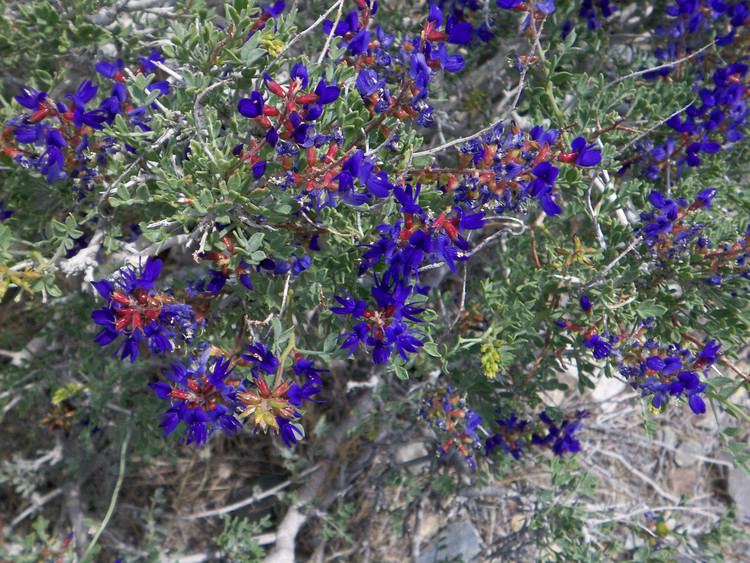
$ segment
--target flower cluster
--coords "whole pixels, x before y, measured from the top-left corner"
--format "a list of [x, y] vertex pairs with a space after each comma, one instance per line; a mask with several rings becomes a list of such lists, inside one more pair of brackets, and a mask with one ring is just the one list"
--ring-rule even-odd
[[[582, 419], [589, 415], [584, 411], [577, 411], [574, 416], [557, 422], [545, 411], [540, 412], [535, 423], [524, 419], [513, 413], [495, 420], [495, 433], [490, 435], [484, 430], [482, 417], [467, 405], [466, 401], [450, 386], [433, 390], [422, 400], [419, 411], [420, 416], [431, 425], [443, 441], [439, 450], [440, 456], [448, 454], [454, 447], [473, 471], [477, 469], [477, 454], [482, 451], [485, 456], [491, 456], [495, 451], [500, 450], [516, 459], [520, 459], [527, 448], [532, 446], [549, 447], [555, 455], [562, 456], [566, 453], [577, 453], [581, 446], [576, 434], [580, 429]], [[477, 431], [483, 432], [486, 436], [483, 440]]]
[[362, 273], [374, 267], [382, 261], [386, 267], [384, 279], [390, 281], [407, 280], [411, 278], [419, 279], [420, 269], [423, 265], [444, 262], [455, 272], [455, 260], [466, 260], [466, 255], [461, 253], [469, 250], [469, 245], [462, 233], [468, 230], [481, 229], [484, 225], [484, 212], [468, 214], [459, 207], [447, 209], [436, 217], [431, 217], [418, 203], [421, 185], [412, 186], [408, 184], [395, 188], [393, 194], [399, 205], [404, 218], [393, 225], [379, 225], [378, 230], [381, 238], [373, 244], [365, 245], [370, 248], [362, 256], [360, 271]]
[[229, 435], [234, 433], [242, 426], [235, 415], [236, 409], [238, 380], [234, 376], [229, 359], [210, 356], [211, 348], [205, 344], [200, 355], [188, 359], [186, 363], [179, 362], [173, 363], [170, 370], [164, 370], [166, 381], [151, 382], [149, 386], [159, 398], [170, 403], [168, 410], [162, 416], [161, 426], [165, 436], [173, 432], [182, 421], [185, 427], [183, 437], [186, 444], [194, 443], [199, 446], [206, 442], [208, 436], [218, 429]]
[[558, 423], [545, 411], [538, 414], [538, 422], [534, 424], [527, 420], [519, 419], [516, 413], [496, 420], [496, 433], [486, 438], [485, 443], [485, 450], [488, 455], [499, 449], [517, 459], [521, 458], [526, 448], [530, 446], [540, 446], [549, 447], [555, 455], [562, 456], [566, 453], [576, 453], [580, 451], [581, 446], [576, 434], [581, 429], [581, 420], [589, 414], [585, 411], [577, 411], [573, 417]]
[[[602, 162], [600, 134], [585, 138], [545, 125], [525, 131], [513, 124], [499, 124], [455, 143], [458, 154], [451, 165], [425, 164], [424, 157], [436, 151], [406, 154], [397, 145], [406, 122], [425, 127], [434, 125], [434, 93], [439, 73], [459, 73], [465, 65], [464, 48], [492, 37], [491, 18], [471, 19], [487, 3], [453, 0], [430, 4], [417, 36], [390, 34], [372, 20], [379, 7], [373, 0], [354, 0], [357, 7], [321, 26], [327, 40], [323, 58], [349, 68], [350, 81], [299, 61], [264, 76], [235, 105], [245, 132], [227, 144], [235, 156], [223, 179], [246, 171], [269, 202], [288, 189], [299, 205], [288, 222], [264, 226], [308, 241], [309, 250], [318, 251], [318, 219], [326, 207], [372, 205], [369, 209], [384, 210], [385, 219], [360, 241], [359, 276], [365, 276], [366, 300], [349, 288], [341, 288], [330, 311], [352, 322], [340, 337], [341, 348], [350, 355], [364, 347], [377, 365], [399, 357], [407, 362], [425, 346], [428, 336], [421, 331], [429, 289], [422, 272], [443, 265], [455, 274], [458, 263], [472, 257], [470, 240], [494, 214], [523, 213], [533, 204], [549, 217], [562, 214], [563, 197], [558, 181], [564, 166], [595, 167]], [[206, 276], [181, 291], [157, 289], [163, 263], [157, 257], [122, 268], [113, 279], [93, 283], [107, 304], [91, 314], [100, 331], [94, 340], [103, 347], [115, 343], [116, 354], [133, 362], [146, 345], [154, 354], [176, 353], [178, 343], [186, 344], [152, 389], [168, 406], [160, 422], [166, 436], [183, 427], [181, 441], [201, 446], [216, 431], [232, 436], [246, 423], [257, 432], [277, 433], [289, 447], [303, 438], [302, 407], [322, 392], [321, 370], [297, 354], [288, 362], [294, 343], [278, 358], [268, 346], [254, 340], [245, 350], [242, 331], [232, 352], [201, 339], [210, 306], [227, 287], [239, 283], [250, 291], [258, 274], [297, 276], [312, 265], [312, 257], [297, 251], [252, 259], [238, 251], [232, 225], [237, 210], [249, 225], [267, 222], [260, 207], [249, 211], [236, 204], [228, 214], [210, 217], [225, 235], [220, 244], [195, 253], [195, 261], [211, 263]], [[148, 133], [150, 104], [135, 108], [126, 86], [128, 72], [122, 60], [97, 63], [96, 72], [113, 83], [109, 95], [96, 103], [99, 86], [87, 79], [62, 102], [28, 87], [15, 100], [29, 111], [11, 121], [2, 136], [2, 150], [23, 165], [38, 168], [50, 183], [67, 178], [87, 189], [102, 177], [99, 169], [115, 151], [135, 151], [101, 132], [119, 120]], [[699, 74], [694, 89], [701, 100], [667, 121], [670, 134], [641, 143], [622, 169], [635, 162], [655, 182], [700, 165], [705, 158], [744, 138], [748, 67], [739, 61]], [[608, 332], [595, 323], [562, 321], [558, 325], [580, 335], [582, 345], [597, 359], [617, 362], [624, 377], [660, 410], [673, 398], [685, 399], [694, 413], [704, 413], [705, 372], [717, 359], [719, 344], [711, 339], [697, 355], [675, 344], [665, 346], [626, 331]], [[576, 436], [585, 413], [561, 420], [544, 411], [528, 420], [514, 413], [497, 418], [493, 434], [480, 439], [482, 420], [451, 387], [437, 391], [424, 401], [421, 415], [447, 436], [441, 451], [456, 448], [471, 467], [476, 469], [476, 452], [501, 450], [519, 459], [528, 446], [549, 447], [556, 456], [580, 451]], [[642, 214], [637, 234], [659, 260], [701, 258], [708, 282], [717, 285], [732, 276], [747, 278], [750, 229], [738, 242], [714, 247], [700, 224], [688, 221], [699, 209], [710, 209], [717, 190], [705, 188], [691, 201], [671, 196], [671, 183], [664, 189], [654, 189], [648, 197], [653, 209]], [[746, 21], [744, 3], [680, 1], [666, 11], [679, 31], [674, 37], [691, 37], [725, 26], [716, 44], [729, 44]], [[523, 29], [533, 30], [556, 10], [554, 1], [497, 0], [496, 6], [523, 14]], [[148, 88], [157, 95], [170, 94], [170, 83], [155, 79], [164, 59], [156, 49], [133, 71], [152, 77]], [[583, 1], [579, 11], [593, 29], [614, 12], [610, 1]], [[284, 1], [262, 4], [249, 34], [262, 30], [287, 7]], [[343, 100], [368, 119], [358, 132], [339, 126]], [[685, 55], [692, 47], [683, 41], [681, 46], [656, 54], [660, 57]], [[594, 307], [589, 295], [580, 295], [579, 306], [590, 317]], [[314, 230], [294, 222], [303, 216]], [[0, 221], [9, 215], [0, 202]], [[392, 163], [404, 156], [401, 169]]]
[[652, 191], [649, 196], [649, 201], [653, 207], [653, 211], [641, 213], [641, 220], [646, 224], [638, 230], [638, 234], [642, 235], [647, 244], [655, 253], [668, 254], [670, 258], [679, 252], [687, 249], [689, 245], [703, 230], [703, 226], [699, 224], [686, 224], [685, 218], [688, 214], [704, 208], [710, 208], [712, 201], [718, 190], [708, 187], [695, 196], [694, 201], [690, 204], [684, 199], [673, 200], [657, 190]]
[[525, 2], [518, 0], [496, 0], [497, 7], [507, 10], [514, 10], [520, 12], [528, 13], [524, 24], [524, 28], [528, 27], [530, 19], [532, 17], [536, 20], [540, 20], [547, 16], [555, 12], [555, 4], [554, 0], [542, 0], [535, 2]]
[[481, 416], [469, 407], [452, 386], [434, 390], [422, 400], [419, 411], [420, 416], [430, 424], [440, 435], [445, 437], [439, 450], [441, 456], [446, 454], [455, 448], [472, 470], [476, 470], [477, 466], [476, 454], [482, 450], [482, 440], [478, 433], [482, 420]]
[[[746, 98], [748, 67], [742, 58], [733, 54], [728, 57], [731, 63], [719, 58], [712, 67], [709, 52], [704, 52], [706, 47], [711, 45], [731, 51], [733, 45], [750, 23], [750, 8], [745, 1], [731, 3], [702, 0], [677, 0], [666, 8], [667, 23], [657, 28], [656, 33], [666, 38], [667, 45], [655, 51], [656, 58], [663, 61], [675, 61], [691, 56], [697, 62], [704, 62], [703, 69], [695, 74], [693, 88], [698, 100], [670, 118], [666, 123], [672, 131], [657, 141], [652, 139], [637, 145], [635, 153], [626, 158], [621, 173], [635, 163], [639, 163], [642, 174], [653, 180], [669, 180], [684, 173], [686, 168], [699, 166], [705, 157], [730, 148], [745, 136], [744, 130], [749, 109]], [[664, 64], [642, 76], [647, 79], [659, 79], [684, 70], [680, 64]]]
[[260, 91], [255, 90], [251, 92], [249, 97], [241, 99], [238, 103], [238, 110], [241, 115], [254, 121], [265, 132], [260, 139], [253, 141], [247, 149], [242, 143], [234, 148], [234, 154], [251, 167], [253, 176], [257, 179], [265, 174], [268, 156], [261, 158], [262, 154], [278, 154], [281, 160], [282, 170], [292, 170], [294, 158], [301, 154], [305, 155], [308, 167], [313, 168], [317, 163], [317, 149], [328, 145], [327, 158], [331, 159], [335, 156], [341, 141], [340, 134], [326, 135], [318, 133], [314, 122], [323, 116], [325, 106], [337, 100], [340, 94], [340, 88], [334, 84], [328, 84], [325, 79], [320, 79], [313, 91], [307, 91], [309, 84], [309, 77], [306, 67], [301, 63], [296, 63], [290, 70], [290, 83], [285, 87], [276, 82], [269, 74], [264, 75], [265, 88], [274, 98], [268, 101]]
[[398, 40], [378, 26], [373, 33], [368, 28], [369, 18], [377, 12], [377, 3], [364, 0], [357, 0], [357, 10], [352, 10], [335, 27], [329, 19], [323, 26], [323, 32], [342, 38], [341, 47], [345, 49], [345, 60], [360, 70], [356, 82], [356, 88], [369, 110], [382, 118], [392, 115], [399, 119], [415, 119], [417, 123], [425, 127], [433, 126], [433, 108], [429, 101], [429, 88], [437, 69], [452, 73], [460, 71], [464, 65], [464, 58], [459, 54], [450, 54], [447, 44], [463, 45], [470, 42], [474, 31], [471, 24], [452, 17], [444, 18], [441, 8], [436, 4], [430, 4], [428, 16], [420, 36]]
[[[105, 166], [112, 155], [122, 149], [133, 152], [133, 147], [126, 144], [121, 149], [115, 139], [100, 132], [108, 125], [112, 125], [118, 116], [122, 116], [131, 127], [144, 131], [150, 131], [148, 124], [150, 107], [133, 105], [126, 87], [125, 67], [123, 61], [119, 60], [114, 63], [103, 61], [96, 65], [97, 73], [113, 81], [110, 93], [94, 105], [95, 99], [100, 90], [99, 86], [88, 79], [83, 80], [75, 91], [64, 96], [64, 100], [55, 100], [46, 92], [24, 86], [14, 100], [29, 112], [10, 121], [2, 135], [2, 151], [24, 167], [37, 169], [50, 183], [69, 178], [81, 194], [91, 190], [100, 177], [99, 168]], [[171, 92], [168, 81], [155, 80], [156, 63], [163, 61], [160, 51], [154, 49], [148, 57], [141, 57], [135, 72], [153, 77], [147, 88], [161, 95]]]
[[[232, 272], [241, 284], [251, 290], [249, 267], [243, 260], [233, 271], [229, 267], [234, 254], [234, 240], [227, 235], [223, 241], [227, 252], [210, 251], [199, 256], [203, 259], [212, 261], [216, 267], [209, 270], [208, 278], [187, 286], [179, 300], [174, 290], [158, 291], [156, 287], [162, 268], [162, 261], [151, 257], [137, 265], [128, 265], [117, 272], [113, 281], [103, 280], [92, 283], [107, 304], [92, 313], [93, 322], [102, 327], [95, 340], [101, 347], [119, 341], [117, 350], [123, 359], [136, 360], [144, 341], [153, 354], [177, 353], [176, 344], [178, 340], [194, 351], [184, 360], [177, 360], [164, 373], [166, 379], [149, 384], [159, 398], [170, 403], [162, 418], [161, 426], [167, 436], [182, 423], [185, 428], [180, 441], [201, 446], [216, 429], [230, 435], [241, 429], [244, 418], [255, 431], [277, 433], [289, 447], [295, 444], [305, 435], [301, 422], [303, 404], [312, 400], [322, 390], [321, 370], [315, 368], [313, 362], [296, 353], [290, 367], [296, 378], [284, 376], [286, 354], [278, 359], [267, 346], [257, 342], [249, 345], [244, 353], [227, 353], [205, 341], [197, 341], [198, 330], [205, 326], [209, 305], [224, 288]], [[249, 367], [249, 375], [242, 376], [237, 372]]]
[[582, 18], [586, 19], [588, 29], [593, 30], [601, 27], [600, 17], [605, 20], [614, 14], [618, 7], [610, 0], [582, 0], [578, 15]]
[[[665, 12], [668, 17], [665, 24], [657, 26], [655, 34], [665, 39], [666, 43], [664, 47], [655, 50], [655, 55], [658, 59], [666, 61], [678, 59], [702, 46], [707, 38], [713, 40], [717, 46], [723, 47], [733, 43], [739, 31], [747, 24], [750, 17], [750, 9], [747, 3], [743, 1], [729, 3], [715, 0], [676, 0], [665, 8]], [[646, 78], [656, 78], [666, 76], [674, 71], [676, 67], [668, 66], [645, 75]]]
[[160, 354], [173, 351], [175, 337], [187, 341], [191, 340], [199, 324], [195, 312], [191, 306], [179, 301], [172, 295], [155, 291], [154, 287], [162, 269], [162, 261], [149, 257], [143, 264], [125, 266], [117, 274], [113, 283], [107, 279], [92, 283], [97, 291], [106, 301], [106, 306], [91, 313], [93, 321], [102, 328], [94, 340], [103, 347], [119, 340], [118, 349], [122, 359], [129, 357], [132, 363], [137, 359], [142, 342], [146, 342], [153, 353]]
[[422, 172], [428, 177], [436, 177], [444, 184], [447, 191], [453, 194], [455, 201], [473, 207], [480, 207], [491, 204], [497, 213], [523, 211], [529, 199], [535, 199], [547, 215], [557, 215], [562, 211], [557, 202], [556, 180], [561, 170], [552, 163], [556, 162], [584, 167], [593, 167], [601, 162], [601, 151], [581, 137], [574, 138], [569, 148], [564, 147], [559, 131], [536, 126], [526, 133], [515, 127], [504, 127], [501, 123], [489, 132], [468, 142], [459, 149], [461, 153], [458, 167], [454, 169], [426, 169]]
[[416, 293], [426, 293], [427, 289], [410, 285], [406, 285], [401, 281], [390, 281], [374, 276], [374, 283], [371, 290], [373, 304], [369, 304], [363, 300], [357, 299], [347, 292], [334, 298], [341, 306], [330, 308], [333, 313], [339, 315], [350, 315], [353, 320], [363, 319], [354, 325], [352, 331], [341, 336], [343, 349], [347, 350], [351, 356], [361, 344], [371, 349], [373, 362], [377, 364], [386, 363], [395, 349], [405, 361], [409, 358], [406, 354], [418, 352], [423, 345], [423, 335], [409, 326], [406, 321], [421, 322], [419, 315], [425, 310], [409, 299]]
[[[198, 446], [204, 444], [209, 436], [218, 430], [228, 435], [234, 435], [246, 421], [255, 432], [279, 434], [286, 445], [291, 447], [304, 437], [304, 429], [300, 423], [302, 415], [301, 407], [322, 390], [321, 370], [314, 369], [313, 362], [297, 355], [291, 366], [293, 373], [298, 379], [284, 377], [285, 358], [278, 359], [264, 344], [255, 343], [248, 346], [246, 352], [238, 357], [228, 357], [205, 343], [195, 348], [199, 352], [184, 362], [177, 362], [164, 372], [167, 380], [150, 383], [150, 387], [159, 398], [170, 403], [160, 423], [165, 435], [172, 433], [182, 423], [184, 427], [181, 441]], [[239, 376], [241, 366], [253, 366], [249, 374]]]
[[651, 211], [641, 213], [641, 218], [644, 223], [637, 231], [643, 237], [651, 252], [657, 258], [660, 271], [665, 272], [670, 268], [672, 262], [678, 259], [688, 262], [693, 270], [699, 273], [699, 277], [711, 285], [719, 286], [728, 281], [735, 280], [750, 280], [750, 269], [747, 262], [750, 257], [750, 225], [738, 240], [715, 245], [709, 237], [705, 236], [705, 224], [688, 221], [700, 209], [710, 209], [717, 190], [712, 188], [707, 188], [698, 193], [691, 203], [682, 198], [674, 200], [655, 190], [650, 193], [649, 200], [653, 207]]
[[[597, 360], [612, 360], [618, 364], [620, 372], [628, 381], [633, 388], [640, 391], [644, 397], [651, 397], [651, 403], [654, 409], [662, 409], [668, 402], [670, 397], [686, 399], [692, 411], [697, 414], [705, 413], [705, 403], [701, 395], [707, 388], [701, 377], [706, 378], [709, 368], [718, 360], [720, 345], [714, 338], [705, 343], [700, 351], [696, 353], [675, 343], [662, 345], [648, 336], [648, 332], [655, 328], [654, 318], [650, 318], [641, 322], [632, 335], [624, 329], [620, 334], [613, 334], [608, 331], [599, 331], [595, 325], [583, 326], [571, 321], [559, 320], [556, 324], [561, 328], [581, 335], [584, 346], [590, 350]], [[585, 294], [581, 299], [581, 306], [588, 314], [593, 306]], [[700, 344], [692, 336], [688, 335], [687, 340]]]
[[[362, 244], [367, 249], [361, 257], [360, 275], [371, 269], [381, 270], [371, 290], [375, 307], [347, 292], [336, 297], [340, 306], [331, 309], [335, 314], [348, 315], [359, 321], [342, 338], [342, 348], [352, 354], [360, 344], [371, 349], [374, 363], [385, 363], [396, 349], [404, 360], [423, 345], [423, 336], [407, 324], [416, 322], [422, 310], [407, 301], [413, 293], [427, 295], [428, 289], [420, 284], [421, 269], [444, 262], [454, 272], [457, 262], [471, 256], [466, 232], [484, 227], [485, 208], [492, 207], [497, 212], [520, 210], [533, 197], [549, 215], [560, 214], [555, 183], [560, 170], [552, 162], [588, 167], [601, 163], [601, 151], [582, 137], [577, 137], [567, 147], [558, 131], [536, 127], [527, 133], [500, 125], [462, 146], [457, 168], [412, 168], [396, 182], [366, 152], [358, 150], [329, 164], [321, 183], [319, 174], [309, 192], [323, 187], [348, 203], [357, 205], [373, 198], [394, 198], [402, 215], [396, 222], [379, 224], [377, 241]], [[355, 86], [377, 124], [390, 115], [400, 119], [412, 117], [423, 127], [432, 123], [429, 89], [435, 69], [458, 73], [464, 66], [463, 56], [448, 52], [447, 44], [467, 45], [479, 31], [458, 12], [477, 9], [471, 4], [440, 6], [432, 3], [420, 37], [399, 42], [378, 27], [373, 35], [366, 26], [376, 9], [362, 1], [336, 25], [329, 21], [323, 31], [339, 38], [346, 52], [343, 61], [358, 69]], [[434, 214], [420, 205], [419, 199], [423, 186], [433, 186], [453, 199], [453, 204]], [[536, 14], [550, 14], [555, 6], [538, 3]], [[353, 189], [357, 180], [363, 189]], [[299, 186], [298, 173], [294, 183]]]
[[670, 397], [684, 397], [694, 414], [704, 414], [706, 407], [702, 394], [706, 389], [706, 385], [701, 379], [700, 373], [705, 377], [709, 368], [717, 361], [720, 344], [714, 340], [707, 342], [701, 351], [696, 354], [675, 344], [664, 347], [649, 339], [641, 345], [638, 341], [631, 342], [627, 350], [623, 350], [620, 372], [628, 380], [632, 387], [641, 391], [642, 395], [651, 397], [651, 404], [654, 409], [661, 409], [668, 404]]
[[712, 155], [729, 148], [745, 137], [744, 129], [750, 110], [746, 98], [748, 65], [736, 62], [715, 70], [711, 76], [711, 83], [700, 81], [694, 87], [701, 101], [692, 104], [683, 111], [671, 117], [666, 123], [673, 132], [660, 142], [648, 141], [640, 144], [636, 150], [636, 155], [630, 157], [622, 168], [621, 173], [636, 161], [640, 164], [643, 175], [654, 181], [667, 178], [669, 174], [680, 176], [686, 168], [700, 166], [705, 155]]
[[532, 436], [532, 444], [542, 446], [549, 446], [555, 455], [562, 456], [566, 453], [576, 453], [580, 451], [581, 447], [576, 434], [580, 429], [582, 419], [588, 416], [588, 411], [577, 411], [572, 418], [563, 420], [559, 425], [544, 411], [538, 415], [539, 420], [544, 424], [544, 428], [540, 431], [545, 433], [543, 434], [534, 433]]
[[[495, 35], [494, 17], [488, 12], [488, 3], [475, 0], [444, 0], [439, 3], [448, 16], [448, 26], [456, 24], [450, 22], [460, 22], [470, 25], [474, 35], [483, 42], [491, 40]], [[524, 2], [520, 0], [496, 0], [496, 6], [504, 10], [526, 14], [522, 23], [521, 30], [530, 30], [532, 11], [535, 22], [540, 22], [548, 16], [554, 13], [556, 8], [554, 0], [542, 0], [534, 2]], [[585, 21], [588, 29], [593, 30], [602, 27], [602, 21], [606, 20], [618, 10], [618, 5], [610, 0], [582, 0], [577, 15]], [[575, 26], [575, 21], [567, 20], [562, 24], [561, 35], [563, 39], [568, 36]], [[472, 24], [471, 20], [473, 14], [479, 14], [478, 21]]]

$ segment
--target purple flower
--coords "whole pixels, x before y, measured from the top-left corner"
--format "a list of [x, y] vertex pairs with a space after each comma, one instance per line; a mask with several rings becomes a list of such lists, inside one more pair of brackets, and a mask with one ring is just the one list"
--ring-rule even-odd
[[2, 222], [6, 220], [12, 216], [15, 212], [14, 210], [7, 208], [5, 202], [4, 202], [0, 200], [0, 222]]
[[103, 76], [107, 78], [119, 81], [123, 79], [124, 63], [121, 59], [117, 59], [114, 63], [103, 61], [98, 62], [95, 66], [96, 71]]
[[316, 88], [315, 91], [319, 98], [319, 103], [324, 105], [331, 103], [337, 99], [338, 99], [340, 92], [340, 88], [333, 84], [327, 84], [325, 80], [321, 79]]
[[261, 5], [264, 14], [271, 18], [275, 18], [281, 15], [285, 9], [286, 5], [284, 0], [278, 0], [271, 3]]
[[261, 93], [257, 91], [252, 91], [249, 98], [242, 98], [238, 103], [238, 110], [244, 117], [253, 118], [263, 115], [264, 107], [264, 101]]
[[267, 166], [267, 161], [261, 160], [252, 165], [252, 173], [254, 178], [257, 179], [261, 178], [264, 174]]
[[76, 107], [83, 109], [88, 102], [95, 97], [98, 91], [98, 86], [94, 84], [89, 80], [84, 80], [77, 89], [75, 94], [69, 94], [65, 96], [75, 101]]
[[694, 197], [694, 203], [690, 207], [691, 211], [692, 210], [703, 208], [710, 209], [712, 201], [717, 194], [717, 190], [714, 188], [708, 188], [703, 190], [698, 194]]
[[473, 33], [473, 26], [468, 22], [463, 21], [448, 26], [446, 30], [448, 34], [447, 42], [460, 45], [468, 44], [471, 41]]
[[304, 64], [298, 62], [293, 65], [290, 72], [290, 78], [293, 80], [299, 80], [300, 84], [300, 88], [303, 90], [307, 88], [309, 81], [308, 72]]
[[274, 374], [279, 365], [279, 361], [267, 346], [261, 343], [248, 344], [247, 352], [241, 357], [253, 364], [252, 373], [257, 377], [260, 371], [270, 374]]
[[575, 163], [579, 166], [587, 167], [594, 166], [600, 163], [602, 158], [601, 152], [599, 149], [595, 149], [593, 144], [587, 144], [585, 139], [582, 137], [577, 137], [572, 141], [571, 146], [576, 155]]
[[584, 345], [589, 348], [592, 348], [594, 357], [599, 360], [606, 358], [612, 353], [612, 344], [597, 334], [595, 334], [584, 340]]
[[276, 417], [276, 420], [279, 426], [279, 432], [285, 445], [290, 448], [297, 444], [300, 439], [304, 438], [304, 433], [298, 425], [293, 423], [287, 419], [280, 417]]
[[145, 264], [141, 264], [137, 267], [130, 265], [123, 268], [118, 272], [115, 283], [105, 280], [91, 283], [107, 303], [105, 307], [92, 312], [91, 317], [95, 324], [102, 327], [94, 340], [103, 347], [114, 342], [121, 335], [123, 339], [117, 351], [123, 360], [128, 356], [131, 362], [135, 361], [138, 355], [141, 342], [145, 339], [152, 353], [161, 354], [172, 351], [174, 337], [179, 334], [185, 340], [195, 329], [195, 314], [190, 306], [165, 302], [155, 298], [152, 290], [161, 271], [162, 264], [160, 260], [149, 257]]
[[21, 87], [21, 94], [15, 96], [16, 101], [22, 106], [33, 111], [39, 110], [40, 104], [48, 97], [45, 91], [38, 91], [30, 87]]
[[312, 381], [307, 381], [301, 387], [296, 383], [292, 384], [288, 392], [289, 403], [296, 407], [302, 407], [304, 401], [314, 402], [313, 397], [321, 392], [322, 390], [316, 382]]
[[331, 307], [330, 309], [334, 314], [341, 315], [350, 315], [354, 318], [362, 317], [368, 304], [364, 301], [355, 299], [350, 293], [344, 291], [345, 296], [335, 296], [334, 298], [342, 307]]
[[369, 97], [370, 96], [385, 86], [385, 80], [379, 78], [375, 70], [364, 68], [359, 73], [356, 80], [355, 85], [358, 91], [363, 98]]
[[354, 55], [361, 55], [367, 52], [370, 39], [370, 32], [365, 29], [360, 29], [349, 42], [347, 50]]
[[698, 359], [701, 366], [711, 366], [717, 361], [721, 344], [714, 339], [711, 339], [705, 346], [702, 351], [698, 355]]

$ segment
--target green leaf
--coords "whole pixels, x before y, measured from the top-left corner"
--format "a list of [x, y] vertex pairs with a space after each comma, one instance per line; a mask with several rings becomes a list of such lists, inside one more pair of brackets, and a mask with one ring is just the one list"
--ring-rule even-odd
[[653, 317], [658, 320], [661, 317], [668, 311], [667, 307], [658, 303], [654, 300], [646, 300], [637, 305], [637, 312], [641, 318], [645, 319], [649, 317]]

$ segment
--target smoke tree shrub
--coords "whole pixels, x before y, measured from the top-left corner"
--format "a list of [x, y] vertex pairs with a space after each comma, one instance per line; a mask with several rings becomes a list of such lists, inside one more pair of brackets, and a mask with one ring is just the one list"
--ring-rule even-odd
[[[737, 420], [737, 427], [719, 429], [736, 465], [746, 465], [747, 453], [732, 442], [749, 418], [735, 400], [750, 378], [735, 362], [748, 338], [750, 219], [746, 172], [750, 5], [743, 1], [662, 2], [633, 20], [621, 2], [387, 2], [344, 0], [328, 4], [237, 0], [215, 8], [193, 3], [100, 2], [93, 15], [80, 0], [61, 10], [56, 2], [4, 3], [3, 86], [0, 205], [0, 297], [3, 303], [5, 424], [25, 419], [29, 437], [57, 435], [71, 468], [84, 450], [122, 446], [122, 458], [177, 454], [188, 448], [232, 448], [250, 441], [283, 447], [295, 480], [307, 465], [328, 463], [335, 431], [322, 423], [328, 418], [350, 431], [359, 424], [390, 425], [393, 421], [373, 414], [373, 398], [398, 402], [405, 416], [432, 438], [436, 460], [477, 483], [530, 456], [558, 472], [586, 447], [587, 411], [579, 394], [611, 378], [624, 382], [648, 417], [694, 419], [724, 410]], [[105, 541], [73, 521], [65, 548], [89, 558]], [[569, 542], [570, 558], [601, 549]], [[288, 546], [277, 537], [270, 554], [289, 557]], [[35, 53], [16, 50], [28, 37], [41, 45]], [[625, 32], [644, 38], [638, 45], [624, 45]], [[290, 511], [316, 502], [317, 490]], [[39, 28], [67, 31], [39, 35]]]

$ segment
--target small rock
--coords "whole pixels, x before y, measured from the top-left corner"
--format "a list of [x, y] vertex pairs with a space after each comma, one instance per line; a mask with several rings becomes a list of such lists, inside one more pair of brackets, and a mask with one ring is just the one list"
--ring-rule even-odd
[[418, 535], [420, 542], [424, 542], [436, 535], [444, 523], [444, 522], [437, 514], [425, 511], [419, 526]]
[[659, 434], [660, 441], [667, 445], [670, 448], [676, 448], [677, 444], [677, 436], [675, 432], [670, 426], [665, 426], [660, 429]]
[[526, 521], [526, 517], [522, 514], [518, 514], [511, 517], [510, 522], [510, 527], [512, 532], [516, 532], [523, 528]]
[[687, 440], [678, 446], [675, 452], [674, 460], [676, 465], [679, 467], [688, 467], [698, 464], [699, 459], [696, 455], [700, 456], [704, 454], [704, 448], [702, 444], [694, 440]]
[[[398, 448], [395, 455], [395, 458], [398, 463], [404, 464], [428, 455], [429, 453], [424, 443], [420, 441], [415, 441], [406, 444]], [[428, 462], [426, 459], [424, 462], [411, 464], [407, 467], [409, 471], [414, 474], [420, 472], [421, 470]]]
[[418, 559], [418, 563], [436, 563], [442, 561], [452, 561], [459, 558], [464, 561], [469, 561], [481, 552], [481, 540], [478, 530], [468, 521], [461, 521], [449, 525], [440, 532], [435, 540], [424, 549]]
[[606, 377], [600, 377], [591, 395], [592, 399], [597, 402], [601, 403], [601, 409], [605, 412], [612, 412], [616, 409], [621, 408], [621, 405], [610, 400], [621, 393], [626, 387], [626, 383], [618, 379]]

